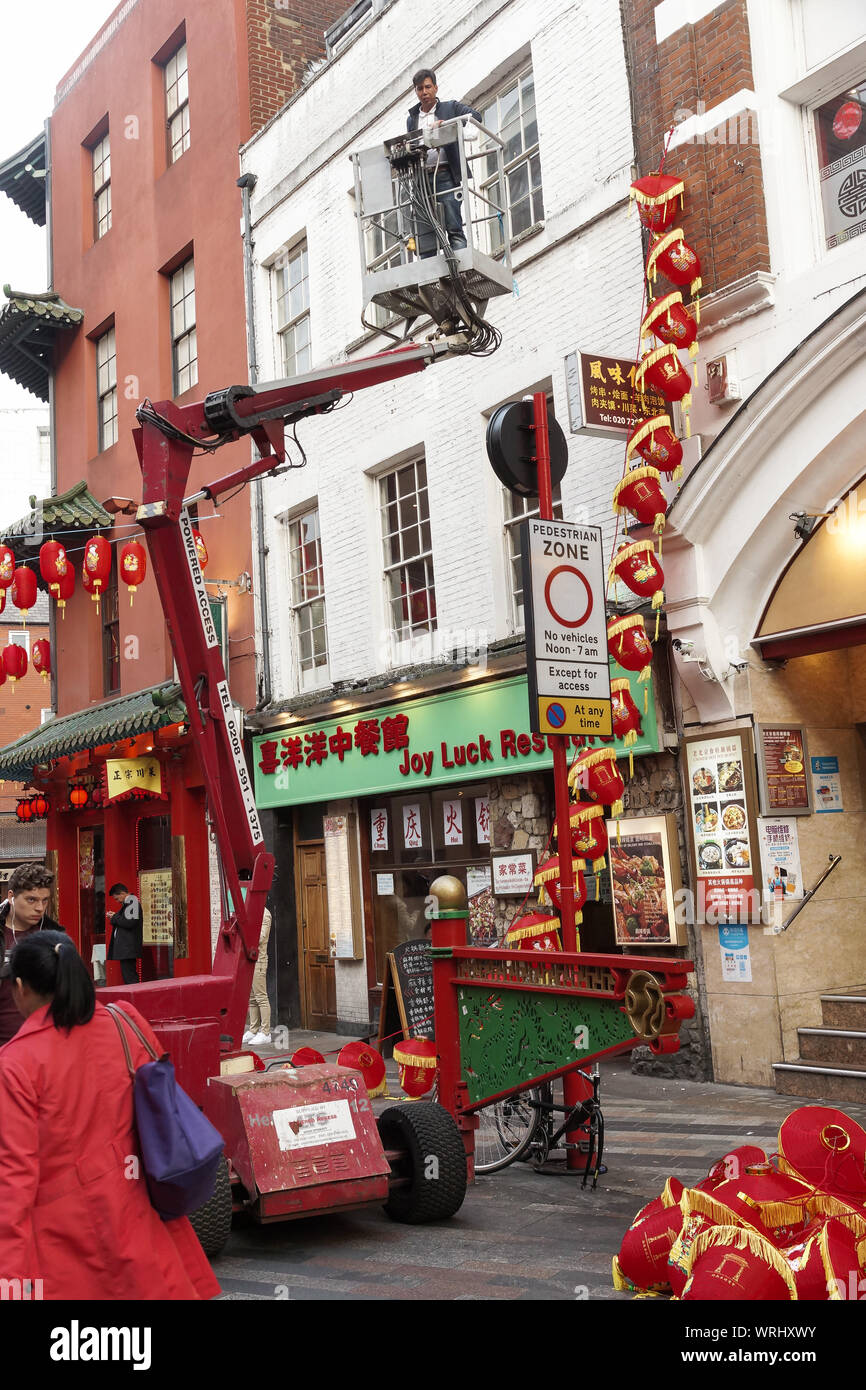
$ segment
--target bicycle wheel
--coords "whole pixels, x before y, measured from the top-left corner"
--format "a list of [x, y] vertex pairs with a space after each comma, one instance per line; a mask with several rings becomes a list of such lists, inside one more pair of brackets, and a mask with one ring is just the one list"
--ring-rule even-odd
[[541, 1112], [538, 1107], [540, 1094], [538, 1090], [532, 1089], [519, 1095], [495, 1102], [477, 1112], [481, 1123], [475, 1133], [475, 1171], [480, 1174], [491, 1173], [502, 1169], [523, 1156], [527, 1151], [541, 1122]]

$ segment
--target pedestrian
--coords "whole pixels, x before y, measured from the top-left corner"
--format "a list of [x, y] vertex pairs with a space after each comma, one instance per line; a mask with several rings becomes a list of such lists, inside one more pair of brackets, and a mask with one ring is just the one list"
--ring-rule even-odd
[[[462, 181], [459, 146], [456, 138], [443, 146], [428, 148], [425, 167], [425, 174], [430, 195], [441, 215], [451, 249], [458, 250], [467, 246], [461, 211]], [[432, 69], [421, 69], [412, 77], [413, 85], [418, 102], [409, 109], [407, 127], [410, 132], [418, 129], [427, 134], [445, 121], [470, 115], [480, 122], [479, 112], [459, 101], [439, 101], [436, 74]], [[417, 229], [419, 258], [430, 258], [440, 249], [434, 229], [428, 221], [419, 216]], [[477, 131], [467, 130], [465, 138], [474, 138]]]
[[124, 985], [139, 983], [138, 962], [143, 952], [143, 913], [141, 903], [137, 896], [130, 893], [126, 885], [119, 881], [110, 888], [109, 896], [118, 906], [118, 910], [109, 917], [111, 932], [106, 959], [119, 961]]
[[[134, 1126], [133, 1085], [115, 1023], [105, 1006], [97, 1002], [93, 981], [73, 943], [61, 932], [45, 929], [18, 942], [5, 964], [16, 1004], [24, 1020], [16, 1036], [0, 1050], [0, 1280], [39, 1281], [37, 1297], [55, 1300], [207, 1300], [221, 1291], [188, 1219], [162, 1220], [150, 1202]], [[159, 1053], [163, 1050], [146, 1020], [128, 1003], [123, 1007]], [[127, 1032], [134, 1067], [151, 1060], [144, 1045]]]
[[260, 934], [258, 957], [255, 964], [249, 1005], [248, 1026], [243, 1038], [243, 1045], [248, 1046], [263, 1046], [271, 1044], [271, 1011], [266, 981], [268, 961], [267, 947], [272, 921], [271, 912], [265, 906]]
[[[3, 929], [3, 949], [0, 958], [5, 959], [6, 955], [16, 944], [35, 932], [47, 929], [64, 931], [59, 924], [47, 915], [54, 875], [39, 863], [26, 863], [14, 868], [7, 883], [8, 893], [0, 906], [0, 923]], [[0, 977], [0, 1047], [17, 1033], [23, 1021], [13, 999], [11, 980]]]

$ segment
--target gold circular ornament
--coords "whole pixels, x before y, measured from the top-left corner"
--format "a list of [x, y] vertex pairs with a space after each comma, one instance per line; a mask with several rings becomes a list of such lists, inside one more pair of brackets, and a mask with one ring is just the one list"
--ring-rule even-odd
[[432, 882], [429, 889], [429, 894], [437, 900], [437, 912], [433, 912], [435, 917], [438, 911], [467, 911], [467, 894], [464, 886], [459, 879], [451, 875], [442, 875]]
[[630, 977], [627, 984], [624, 998], [625, 1012], [635, 1032], [643, 1039], [652, 1041], [660, 1035], [666, 1017], [665, 1002], [661, 987], [656, 977], [646, 971], [636, 971]]
[[834, 1124], [828, 1124], [821, 1130], [820, 1137], [822, 1144], [833, 1152], [840, 1153], [844, 1152], [851, 1145], [851, 1137], [841, 1126]]

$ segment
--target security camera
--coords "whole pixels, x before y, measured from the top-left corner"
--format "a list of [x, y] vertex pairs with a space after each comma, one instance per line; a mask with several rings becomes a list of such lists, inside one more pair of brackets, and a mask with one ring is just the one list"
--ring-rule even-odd
[[748, 659], [740, 659], [742, 660], [731, 661], [729, 665], [729, 670], [738, 674], [747, 669], [749, 665]]
[[690, 656], [694, 651], [694, 643], [689, 641], [684, 641], [678, 638], [673, 638], [672, 643], [673, 649], [684, 657]]

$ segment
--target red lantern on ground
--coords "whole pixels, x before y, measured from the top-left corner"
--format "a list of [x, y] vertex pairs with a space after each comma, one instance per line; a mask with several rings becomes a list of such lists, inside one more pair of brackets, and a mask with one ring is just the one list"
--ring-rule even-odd
[[631, 614], [623, 617], [611, 619], [607, 628], [609, 652], [623, 669], [638, 672], [639, 681], [648, 681], [651, 673], [652, 647], [646, 634], [643, 617], [638, 614]]
[[374, 1098], [382, 1094], [386, 1087], [386, 1072], [384, 1059], [377, 1049], [362, 1041], [346, 1043], [337, 1056], [338, 1065], [348, 1067], [362, 1074], [370, 1098]]
[[37, 596], [37, 584], [36, 577], [33, 571], [25, 566], [16, 567], [11, 584], [10, 591], [12, 602], [22, 613], [22, 622], [26, 624], [26, 617], [29, 610], [34, 606]]
[[683, 452], [682, 445], [672, 429], [669, 416], [665, 414], [640, 420], [629, 437], [626, 449], [626, 460], [627, 466], [636, 452], [650, 465], [671, 478], [676, 479], [681, 475]]
[[84, 583], [97, 607], [97, 614], [99, 614], [100, 595], [105, 589], [111, 570], [111, 545], [102, 535], [96, 535], [89, 540], [86, 545], [82, 572]]
[[[538, 901], [542, 907], [549, 900], [558, 916], [562, 909], [562, 898], [560, 872], [561, 867], [559, 855], [555, 855], [548, 858], [538, 869], [534, 878], [534, 885], [538, 890]], [[583, 871], [586, 863], [583, 859], [572, 859], [574, 888], [575, 922], [579, 926], [583, 919], [581, 909], [586, 900], [587, 892]]]
[[[570, 807], [569, 815], [572, 853], [591, 860], [593, 869], [596, 873], [604, 866], [608, 843], [604, 806], [592, 803], [581, 803]], [[555, 825], [555, 835], [558, 840], [558, 827]]]
[[653, 610], [660, 608], [664, 601], [664, 576], [662, 568], [656, 556], [653, 541], [648, 539], [622, 546], [618, 549], [611, 562], [608, 571], [608, 581], [620, 581], [630, 592], [640, 597], [651, 597]]
[[206, 545], [200, 532], [197, 528], [193, 527], [192, 530], [200, 569], [204, 571], [208, 565], [209, 557]]
[[42, 545], [40, 549], [40, 572], [43, 579], [48, 585], [50, 593], [55, 599], [59, 598], [60, 588], [60, 582], [70, 568], [65, 548], [59, 542], [52, 540]]
[[674, 176], [655, 172], [635, 181], [630, 186], [629, 198], [636, 203], [642, 224], [654, 233], [659, 233], [668, 228], [682, 209], [684, 190], [683, 180]]
[[294, 1068], [321, 1063], [325, 1062], [325, 1056], [312, 1047], [304, 1046], [294, 1052], [291, 1057], [289, 1065]]
[[145, 549], [138, 541], [133, 540], [126, 543], [120, 552], [119, 561], [119, 572], [121, 579], [129, 586], [130, 602], [131, 607], [136, 590], [143, 582], [146, 575], [147, 565], [147, 559]]
[[86, 806], [88, 799], [88, 792], [86, 788], [83, 784], [74, 784], [69, 791], [69, 802], [73, 809], [79, 810]]
[[660, 533], [665, 527], [667, 503], [661, 488], [659, 471], [647, 464], [628, 471], [615, 487], [613, 497], [613, 510], [618, 514], [628, 509], [640, 524], [651, 526], [656, 533]]
[[541, 913], [531, 913], [515, 920], [506, 934], [504, 944], [506, 949], [516, 951], [534, 951], [538, 952], [561, 951], [561, 939], [559, 934], [561, 925], [559, 918]]
[[394, 1046], [393, 1056], [399, 1070], [399, 1082], [405, 1093], [412, 1098], [419, 1098], [431, 1089], [436, 1076], [437, 1060], [435, 1043], [433, 1039], [419, 1037], [401, 1041]]
[[32, 666], [46, 681], [51, 673], [50, 640], [46, 639], [38, 639], [32, 646]]
[[613, 819], [622, 814], [625, 783], [618, 770], [616, 752], [610, 749], [597, 749], [582, 754], [569, 772], [569, 784], [573, 788], [579, 785], [589, 797], [603, 806], [610, 806]]
[[5, 591], [11, 584], [14, 576], [16, 565], [14, 554], [8, 546], [4, 545], [0, 545], [0, 589]]
[[66, 573], [59, 581], [58, 588], [57, 605], [61, 612], [61, 617], [65, 622], [65, 607], [68, 600], [74, 594], [75, 586], [75, 574], [73, 566], [69, 565]]
[[2, 650], [2, 659], [5, 675], [13, 684], [13, 691], [15, 683], [26, 675], [28, 668], [28, 658], [26, 650], [21, 646], [11, 643]]
[[697, 323], [684, 305], [680, 291], [675, 291], [650, 303], [641, 325], [641, 339], [645, 338], [652, 334], [664, 344], [672, 344], [679, 349], [686, 348], [693, 359], [697, 354]]
[[[688, 286], [691, 296], [696, 296], [702, 285], [700, 260], [696, 252], [686, 242], [680, 227], [669, 231], [655, 242], [649, 251], [646, 268], [650, 292], [659, 272], [673, 284], [681, 288]], [[699, 323], [699, 301], [695, 301], [696, 318]]]

